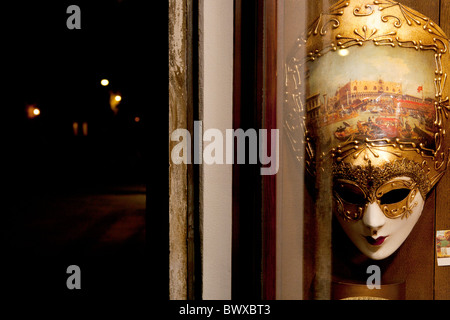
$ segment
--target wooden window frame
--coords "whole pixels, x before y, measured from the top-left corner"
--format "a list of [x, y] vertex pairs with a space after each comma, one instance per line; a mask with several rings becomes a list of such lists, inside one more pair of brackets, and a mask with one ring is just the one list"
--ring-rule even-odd
[[[270, 300], [275, 299], [276, 291], [276, 175], [260, 176], [260, 165], [247, 165], [233, 164], [233, 210], [232, 299], [249, 298]], [[277, 69], [277, 0], [235, 0], [235, 18], [233, 118], [233, 129], [251, 129], [276, 129]], [[270, 145], [270, 135], [268, 135], [268, 145]]]

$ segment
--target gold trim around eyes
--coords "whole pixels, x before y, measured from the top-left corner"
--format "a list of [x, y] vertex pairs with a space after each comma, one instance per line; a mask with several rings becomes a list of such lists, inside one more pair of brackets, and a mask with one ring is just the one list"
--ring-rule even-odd
[[[377, 189], [376, 194], [377, 202], [380, 207], [385, 215], [387, 217], [391, 219], [404, 218], [408, 218], [412, 213], [413, 208], [419, 204], [417, 202], [413, 202], [418, 192], [417, 182], [416, 184], [413, 180], [394, 180], [396, 181], [391, 181], [381, 186]], [[380, 200], [382, 196], [389, 192], [398, 189], [409, 189], [410, 191], [408, 195], [404, 199], [400, 201], [395, 203], [387, 204], [382, 205]]]
[[347, 222], [360, 220], [363, 217], [364, 211], [368, 204], [363, 205], [351, 203], [346, 201], [341, 197], [336, 189], [336, 185], [337, 187], [342, 188], [344, 184], [350, 185], [357, 188], [363, 193], [364, 199], [368, 199], [368, 193], [355, 182], [350, 180], [341, 179], [337, 179], [334, 184], [333, 190], [334, 200], [334, 204], [338, 214]]
[[404, 188], [412, 190], [416, 188], [417, 188], [417, 183], [416, 183], [412, 180], [395, 180], [384, 184], [379, 187], [376, 192], [376, 198], [379, 199], [385, 194], [390, 191], [398, 189], [404, 189]]
[[[343, 187], [344, 183], [357, 188], [363, 193], [364, 197], [367, 201], [364, 205], [351, 203], [342, 199], [342, 198], [334, 187], [333, 193], [337, 212], [346, 222], [361, 220], [368, 203], [377, 202], [383, 213], [388, 219], [407, 218], [412, 214], [414, 208], [418, 205], [418, 201], [414, 201], [419, 191], [417, 184], [412, 180], [397, 180], [391, 181], [380, 186], [374, 194], [367, 193], [363, 188], [353, 181], [341, 179], [335, 181], [335, 186]], [[382, 205], [380, 200], [382, 196], [388, 192], [398, 189], [405, 189], [405, 188], [410, 190], [409, 194], [402, 200], [395, 203]]]
[[334, 206], [334, 210], [340, 215], [343, 220], [347, 222], [356, 221], [360, 220], [363, 217], [364, 211], [367, 206], [367, 204], [363, 206], [358, 205], [349, 203], [342, 199], [336, 191], [333, 191]]
[[384, 214], [387, 218], [394, 219], [400, 218], [402, 219], [407, 218], [413, 213], [413, 209], [418, 205], [418, 202], [414, 200], [418, 192], [418, 188], [416, 187], [413, 189], [411, 189], [407, 197], [406, 197], [401, 201], [396, 203], [381, 205], [379, 200], [377, 200], [378, 205], [380, 206]]
[[361, 191], [363, 193], [364, 197], [364, 198], [368, 198], [368, 192], [361, 187], [357, 182], [349, 180], [343, 179], [336, 179], [335, 183], [334, 181], [334, 186], [344, 187], [343, 186], [343, 184], [347, 184], [355, 187]]
[[335, 181], [352, 181], [354, 182], [369, 194], [373, 193], [386, 183], [385, 181], [394, 181], [395, 178], [403, 177], [407, 177], [416, 183], [424, 199], [431, 188], [430, 182], [427, 176], [427, 172], [420, 163], [411, 160], [405, 159], [395, 161], [391, 163], [387, 163], [381, 166], [373, 166], [370, 161], [367, 166], [354, 165], [350, 163], [334, 163], [332, 167], [332, 173]]

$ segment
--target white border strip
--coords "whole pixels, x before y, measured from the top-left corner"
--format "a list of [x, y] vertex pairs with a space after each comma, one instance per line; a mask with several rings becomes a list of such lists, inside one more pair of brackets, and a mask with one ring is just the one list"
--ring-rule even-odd
[[[200, 76], [203, 89], [200, 96], [204, 132], [210, 128], [220, 129], [225, 137], [225, 130], [233, 128], [232, 124], [233, 80], [233, 53], [234, 7], [233, 0], [202, 0], [200, 4], [200, 36], [203, 40], [200, 45], [201, 64]], [[232, 242], [232, 165], [202, 165], [201, 188], [203, 244], [203, 299], [208, 300], [216, 299], [225, 300], [231, 299], [231, 264]]]

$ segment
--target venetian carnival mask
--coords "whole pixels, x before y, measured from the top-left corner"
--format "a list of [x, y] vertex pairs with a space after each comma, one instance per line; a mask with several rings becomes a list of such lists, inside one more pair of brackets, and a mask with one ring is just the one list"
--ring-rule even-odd
[[[286, 63], [286, 129], [294, 150], [300, 150], [299, 141], [303, 141], [306, 147], [304, 159], [308, 173], [314, 177], [326, 174], [318, 171], [328, 168], [332, 187], [333, 211], [344, 231], [361, 252], [372, 259], [384, 259], [397, 250], [409, 235], [421, 215], [426, 196], [443, 175], [449, 162], [448, 119], [450, 111], [448, 93], [449, 40], [442, 30], [428, 18], [396, 1], [386, 0], [340, 0], [318, 17], [306, 33], [298, 38], [296, 47]], [[300, 130], [304, 134], [300, 140], [297, 135]]]

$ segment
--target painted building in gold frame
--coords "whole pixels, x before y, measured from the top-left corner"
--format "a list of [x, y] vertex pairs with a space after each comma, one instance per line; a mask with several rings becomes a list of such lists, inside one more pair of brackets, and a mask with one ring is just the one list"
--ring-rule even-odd
[[382, 78], [377, 81], [359, 80], [352, 80], [342, 87], [337, 93], [341, 105], [349, 105], [353, 103], [358, 100], [362, 101], [365, 99], [373, 99], [371, 100], [379, 99], [385, 97], [391, 98], [401, 96], [403, 93], [402, 88], [402, 84], [400, 83], [385, 81]]

